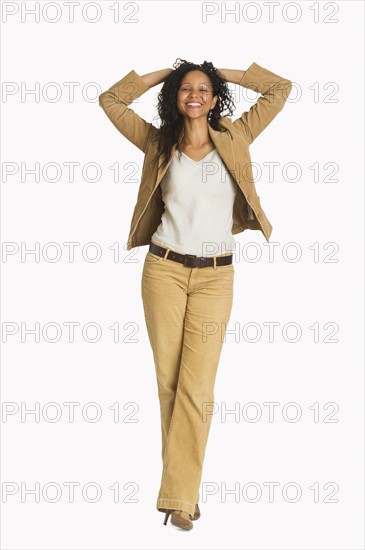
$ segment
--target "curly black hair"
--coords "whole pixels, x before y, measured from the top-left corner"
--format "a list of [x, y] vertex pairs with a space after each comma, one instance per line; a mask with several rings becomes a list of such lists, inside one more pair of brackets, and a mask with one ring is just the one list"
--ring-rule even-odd
[[209, 113], [208, 118], [208, 122], [212, 128], [218, 131], [223, 131], [218, 122], [222, 116], [231, 116], [235, 108], [231, 94], [226, 81], [219, 73], [212, 63], [205, 61], [201, 64], [193, 63], [180, 58], [177, 58], [173, 65], [174, 69], [165, 79], [162, 87], [157, 97], [158, 101], [157, 107], [158, 115], [161, 120], [160, 131], [157, 136], [158, 144], [158, 152], [156, 160], [162, 156], [162, 168], [166, 165], [170, 157], [172, 148], [179, 140], [184, 123], [184, 118], [177, 107], [177, 94], [182, 80], [186, 73], [193, 70], [198, 70], [204, 72], [209, 78], [212, 84], [213, 92], [213, 96], [219, 96], [215, 106]]

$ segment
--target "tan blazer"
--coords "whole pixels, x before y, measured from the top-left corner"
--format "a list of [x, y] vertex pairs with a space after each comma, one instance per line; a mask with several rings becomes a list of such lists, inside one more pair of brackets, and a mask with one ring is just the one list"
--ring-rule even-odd
[[[232, 234], [240, 233], [246, 229], [261, 230], [268, 242], [272, 231], [272, 226], [263, 210], [255, 188], [249, 150], [250, 145], [282, 109], [292, 88], [292, 82], [277, 75], [253, 62], [246, 71], [239, 84], [262, 94], [251, 108], [234, 121], [228, 117], [222, 117], [219, 122], [224, 131], [214, 130], [208, 123], [208, 131], [213, 142], [228, 170], [239, 186], [233, 208], [233, 217]], [[160, 130], [139, 116], [135, 111], [128, 107], [134, 100], [150, 89], [135, 71], [131, 71], [99, 96], [99, 104], [116, 128], [131, 142], [145, 154], [138, 195], [131, 222], [127, 245], [127, 249], [149, 244], [152, 236], [160, 223], [164, 207], [160, 183], [175, 153], [176, 145], [172, 149], [168, 164], [162, 171], [161, 160], [151, 169], [151, 161], [156, 155], [157, 149], [151, 138]]]

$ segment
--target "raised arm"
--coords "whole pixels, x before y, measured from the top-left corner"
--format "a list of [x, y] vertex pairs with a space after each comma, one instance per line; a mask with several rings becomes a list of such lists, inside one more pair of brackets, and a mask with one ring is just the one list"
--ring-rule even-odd
[[140, 76], [133, 69], [120, 80], [99, 96], [99, 104], [116, 128], [131, 142], [144, 152], [145, 152], [149, 134], [153, 125], [142, 118], [132, 109], [128, 107], [133, 101], [154, 86], [161, 83], [173, 69], [163, 69]]
[[166, 78], [174, 69], [167, 68], [165, 69], [159, 70], [142, 75], [141, 77], [144, 81], [149, 87], [152, 87], [163, 82]]
[[234, 121], [233, 125], [244, 132], [250, 145], [283, 108], [292, 87], [291, 81], [280, 76], [262, 67], [254, 62], [249, 67], [246, 71], [233, 69], [217, 69], [225, 80], [253, 90], [262, 94], [262, 95], [248, 111], [243, 112], [239, 118]]

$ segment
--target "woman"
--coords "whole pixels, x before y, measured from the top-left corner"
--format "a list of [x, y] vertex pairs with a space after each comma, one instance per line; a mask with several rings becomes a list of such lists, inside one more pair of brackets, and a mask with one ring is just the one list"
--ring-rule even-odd
[[[161, 417], [163, 471], [156, 509], [165, 512], [165, 526], [170, 515], [172, 524], [187, 530], [193, 528], [192, 520], [200, 518], [199, 493], [204, 456], [211, 422], [210, 410], [214, 401], [214, 385], [225, 332], [230, 316], [233, 298], [234, 269], [232, 261], [235, 244], [233, 235], [247, 229], [260, 229], [268, 241], [272, 227], [263, 210], [254, 185], [248, 147], [282, 108], [291, 89], [291, 82], [253, 63], [247, 71], [232, 69], [217, 69], [209, 62], [197, 64], [177, 59], [173, 69], [164, 69], [140, 76], [133, 70], [99, 97], [99, 103], [118, 130], [145, 154], [140, 187], [131, 225], [127, 249], [149, 243], [142, 274], [141, 291], [147, 330], [154, 357]], [[127, 107], [133, 100], [154, 86], [163, 82], [157, 106], [161, 124], [158, 129]], [[251, 88], [263, 94], [251, 109], [233, 122], [224, 112], [232, 115], [234, 107], [227, 81]]]

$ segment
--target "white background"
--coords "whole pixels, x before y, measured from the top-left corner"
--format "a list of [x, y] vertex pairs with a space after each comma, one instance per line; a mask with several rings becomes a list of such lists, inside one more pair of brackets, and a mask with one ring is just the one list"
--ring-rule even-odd
[[[31, 14], [21, 17], [21, 10], [34, 8], [35, 2], [3, 2], [2, 13], [2, 241], [11, 254], [2, 256], [2, 315], [3, 331], [2, 402], [9, 415], [2, 415], [2, 547], [8, 549], [244, 549], [352, 550], [363, 548], [363, 278], [363, 22], [363, 2], [300, 2], [298, 20], [290, 3], [276, 2], [274, 21], [269, 21], [269, 8], [259, 1], [244, 15], [245, 2], [236, 2], [237, 14], [223, 18], [224, 3], [212, 3], [217, 13], [203, 22], [201, 2], [99, 2], [100, 20], [92, 24], [81, 15], [87, 3], [81, 0], [72, 23], [64, 2], [57, 3], [61, 19], [51, 24], [41, 12], [39, 23]], [[141, 273], [147, 248], [125, 250], [144, 154], [117, 132], [98, 104], [98, 96], [133, 68], [139, 75], [171, 66], [177, 57], [196, 62], [212, 61], [216, 67], [246, 70], [253, 61], [293, 82], [293, 89], [283, 110], [251, 146], [251, 156], [262, 175], [255, 181], [261, 204], [274, 228], [269, 242], [276, 243], [274, 261], [269, 261], [268, 246], [261, 231], [246, 231], [236, 236], [234, 303], [216, 380], [215, 399], [220, 411], [214, 416], [208, 442], [201, 488], [214, 492], [201, 501], [202, 516], [189, 533], [162, 524], [163, 515], [155, 509], [161, 473], [159, 408], [153, 359], [146, 331], [140, 292]], [[155, 123], [158, 85], [142, 96], [132, 106], [140, 116]], [[99, 324], [103, 334], [95, 344], [83, 339], [81, 329], [90, 322]], [[253, 104], [254, 92], [241, 89], [233, 119]], [[97, 503], [86, 502], [81, 489], [92, 481], [103, 491]], [[98, 242], [103, 256], [94, 263], [81, 254], [90, 242]], [[103, 415], [98, 422], [87, 421], [85, 404], [96, 401]], [[97, 182], [87, 181], [81, 170], [89, 163], [97, 163], [101, 174]], [[41, 331], [50, 322], [60, 327], [60, 340], [51, 344]], [[59, 164], [59, 182], [48, 181], [41, 173], [47, 163]], [[245, 404], [254, 402], [263, 415], [255, 422], [247, 421]], [[302, 493], [296, 503], [291, 489], [284, 499], [283, 485], [294, 482]], [[21, 162], [29, 170], [39, 163], [41, 174], [38, 182], [32, 173], [21, 177]], [[39, 343], [33, 335], [21, 336], [21, 322], [28, 330], [40, 323]], [[32, 410], [38, 402], [41, 411], [38, 423], [32, 414], [21, 416], [21, 406]], [[297, 342], [290, 342], [294, 334], [285, 324], [295, 322], [302, 332]], [[29, 250], [39, 246], [41, 256], [21, 256], [21, 244]], [[69, 421], [66, 402], [77, 402], [74, 423]], [[127, 181], [128, 161], [138, 165], [134, 181]], [[61, 258], [52, 263], [54, 249], [47, 251], [47, 243], [58, 243]], [[56, 491], [44, 492], [47, 482], [59, 485], [59, 500], [52, 503]], [[51, 422], [56, 408], [45, 410], [46, 403], [59, 403], [60, 420]], [[65, 323], [76, 322], [75, 341], [71, 344]], [[66, 483], [77, 482], [74, 503], [70, 503]], [[269, 422], [267, 402], [278, 402], [273, 422]], [[4, 179], [5, 163], [13, 163], [18, 172]], [[67, 242], [77, 243], [74, 262], [69, 261]], [[39, 502], [21, 488], [40, 487]], [[272, 182], [265, 162], [279, 162]], [[256, 343], [254, 328], [245, 332], [247, 323], [254, 323], [263, 332]], [[112, 404], [119, 403], [121, 422], [113, 422]], [[114, 182], [111, 166], [119, 162], [121, 181]], [[79, 163], [72, 181], [65, 163]], [[295, 250], [287, 245], [294, 242], [301, 253], [297, 261], [289, 261]], [[295, 410], [284, 405], [294, 402], [302, 416], [291, 423]], [[111, 7], [119, 5], [121, 21], [115, 23]], [[270, 503], [267, 484], [279, 483]], [[250, 502], [255, 493], [249, 482], [263, 492], [256, 502]], [[267, 324], [278, 323], [271, 343]], [[238, 416], [222, 414], [223, 407], [238, 410]], [[287, 164], [299, 166], [299, 181], [292, 181], [296, 171]], [[119, 503], [110, 487], [120, 485]], [[77, 83], [72, 99], [66, 83]], [[110, 327], [120, 327], [118, 344]], [[46, 88], [55, 82], [60, 97], [52, 102], [56, 88]], [[19, 10], [6, 20], [4, 9]], [[313, 404], [318, 403], [318, 421], [314, 421]], [[314, 485], [319, 484], [319, 502], [315, 502]], [[115, 245], [119, 245], [119, 262], [113, 258]], [[90, 5], [88, 15], [92, 21], [97, 11]], [[258, 252], [262, 255], [255, 263], [247, 260]], [[127, 500], [136, 486], [135, 503]], [[53, 19], [57, 11], [50, 6], [48, 16]], [[339, 167], [329, 182], [333, 164]], [[239, 491], [224, 495], [224, 487]], [[38, 87], [39, 94], [23, 94]], [[320, 167], [316, 182], [314, 166]]]

